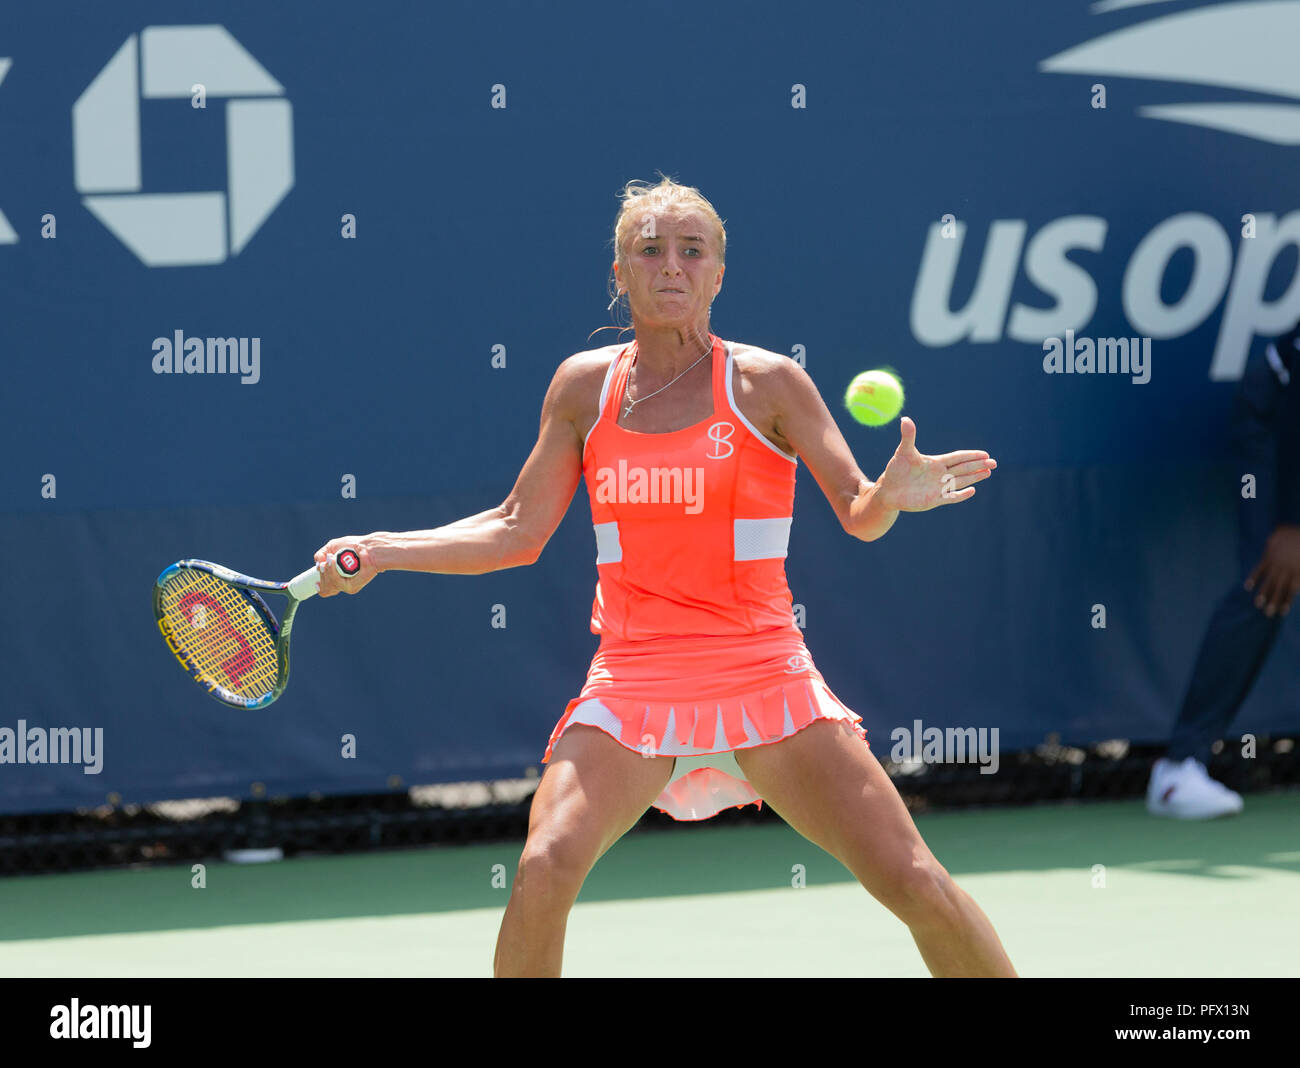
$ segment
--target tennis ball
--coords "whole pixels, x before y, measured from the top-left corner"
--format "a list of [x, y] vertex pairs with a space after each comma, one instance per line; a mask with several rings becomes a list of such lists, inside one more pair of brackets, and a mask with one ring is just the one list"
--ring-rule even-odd
[[882, 369], [860, 372], [850, 383], [845, 395], [846, 406], [857, 422], [870, 426], [882, 426], [892, 421], [901, 411], [904, 401], [903, 385], [895, 375]]

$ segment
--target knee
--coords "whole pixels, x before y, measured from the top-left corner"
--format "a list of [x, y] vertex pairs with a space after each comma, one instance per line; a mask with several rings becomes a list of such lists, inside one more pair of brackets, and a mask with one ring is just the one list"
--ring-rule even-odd
[[928, 926], [952, 924], [959, 921], [959, 899], [961, 892], [949, 874], [931, 855], [911, 857], [890, 874], [884, 894], [875, 894], [889, 910], [910, 927], [918, 925]]
[[550, 838], [534, 841], [531, 837], [526, 844], [518, 866], [514, 890], [534, 901], [573, 901], [591, 868], [592, 861], [573, 845], [558, 839]]

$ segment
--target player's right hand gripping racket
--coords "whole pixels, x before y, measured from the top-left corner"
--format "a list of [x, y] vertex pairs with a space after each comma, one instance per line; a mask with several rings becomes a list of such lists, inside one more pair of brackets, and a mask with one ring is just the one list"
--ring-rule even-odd
[[[206, 561], [186, 559], [169, 566], [157, 577], [152, 602], [160, 631], [177, 660], [218, 701], [237, 708], [262, 709], [276, 700], [286, 689], [289, 673], [289, 640], [298, 604], [318, 593], [320, 573], [315, 566], [285, 583], [259, 580]], [[347, 547], [334, 554], [334, 565], [341, 576], [351, 577], [361, 569], [357, 552]], [[288, 606], [280, 624], [258, 591], [287, 594]]]

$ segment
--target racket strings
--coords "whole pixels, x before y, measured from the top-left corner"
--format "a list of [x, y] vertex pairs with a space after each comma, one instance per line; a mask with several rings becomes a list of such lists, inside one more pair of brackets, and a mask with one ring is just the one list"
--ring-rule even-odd
[[184, 659], [198, 680], [222, 687], [241, 697], [256, 698], [272, 692], [278, 679], [279, 661], [274, 635], [260, 611], [241, 590], [204, 571], [182, 569], [164, 583], [160, 602], [163, 630], [176, 654]]

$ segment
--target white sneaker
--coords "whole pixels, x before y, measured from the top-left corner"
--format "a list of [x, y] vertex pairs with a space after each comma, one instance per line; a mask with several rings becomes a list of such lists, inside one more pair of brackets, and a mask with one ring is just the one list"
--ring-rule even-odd
[[1210, 777], [1204, 765], [1191, 756], [1179, 763], [1164, 758], [1158, 759], [1153, 767], [1147, 793], [1147, 809], [1150, 814], [1182, 819], [1208, 819], [1241, 812], [1244, 806], [1241, 796]]

